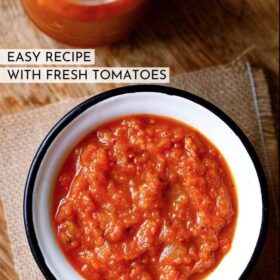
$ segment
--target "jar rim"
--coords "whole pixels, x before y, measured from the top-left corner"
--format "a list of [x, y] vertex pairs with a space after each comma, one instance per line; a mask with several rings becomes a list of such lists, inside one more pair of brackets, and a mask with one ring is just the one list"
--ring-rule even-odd
[[74, 3], [72, 4], [77, 4], [85, 6], [94, 6], [108, 4], [118, 1], [119, 0], [69, 0], [67, 1]]

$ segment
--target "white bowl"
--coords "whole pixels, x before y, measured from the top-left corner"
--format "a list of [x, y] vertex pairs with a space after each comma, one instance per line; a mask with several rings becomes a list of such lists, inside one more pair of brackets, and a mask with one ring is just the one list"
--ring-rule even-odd
[[158, 86], [133, 86], [113, 90], [91, 98], [75, 108], [56, 124], [41, 145], [31, 166], [26, 185], [24, 201], [24, 215], [26, 231], [30, 247], [38, 265], [47, 279], [70, 280], [82, 279], [80, 275], [73, 269], [64, 256], [57, 243], [53, 229], [50, 212], [50, 203], [52, 196], [54, 183], [58, 172], [67, 154], [80, 140], [97, 126], [117, 117], [142, 113], [162, 115], [174, 118], [190, 125], [197, 129], [209, 139], [220, 150], [227, 162], [233, 174], [237, 189], [238, 207], [238, 215], [236, 229], [231, 249], [218, 266], [206, 279], [220, 279], [235, 280], [245, 276], [252, 267], [260, 250], [264, 235], [265, 222], [267, 214], [266, 191], [266, 184], [262, 169], [256, 154], [246, 137], [233, 121], [216, 107], [202, 99], [189, 93], [175, 89]]

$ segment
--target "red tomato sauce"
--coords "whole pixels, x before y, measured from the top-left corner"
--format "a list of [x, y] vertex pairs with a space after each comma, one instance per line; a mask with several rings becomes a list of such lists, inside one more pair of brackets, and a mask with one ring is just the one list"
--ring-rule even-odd
[[233, 178], [223, 157], [216, 147], [195, 129], [172, 119], [151, 115], [133, 115], [114, 120], [97, 128], [80, 142], [70, 153], [61, 169], [55, 186], [52, 207], [52, 215], [55, 233], [59, 244], [68, 261], [86, 279], [103, 280], [137, 280], [175, 280], [200, 279], [214, 270], [224, 256], [230, 249], [233, 238], [237, 215], [237, 200]]
[[[116, 0], [108, 3], [102, 4], [102, 0], [99, 5], [90, 5], [90, 1], [82, 0], [36, 0], [40, 6], [44, 7], [48, 11], [53, 12], [62, 17], [70, 19], [87, 20], [103, 20], [114, 17], [118, 15], [127, 13], [136, 8], [141, 4], [142, 4], [147, 0]], [[82, 3], [89, 3], [86, 5]]]
[[54, 39], [67, 44], [75, 46], [94, 47], [113, 43], [126, 37], [139, 25], [144, 14], [149, 4], [150, 0], [117, 0], [107, 3], [101, 2], [95, 6], [93, 1], [85, 0], [21, 0], [25, 10], [31, 19], [41, 30]]

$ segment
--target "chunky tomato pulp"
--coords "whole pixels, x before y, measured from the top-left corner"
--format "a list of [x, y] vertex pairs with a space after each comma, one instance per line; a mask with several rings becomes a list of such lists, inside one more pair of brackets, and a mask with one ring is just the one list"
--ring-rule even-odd
[[182, 123], [164, 117], [149, 115], [134, 115], [115, 120], [97, 128], [84, 139], [73, 149], [62, 167], [55, 186], [52, 213], [56, 236], [62, 250], [73, 267], [86, 279], [100, 280], [107, 279], [139, 279], [181, 280], [202, 278], [216, 267], [224, 255], [230, 250], [237, 213], [237, 204], [234, 183], [224, 158], [215, 146], [196, 130]]

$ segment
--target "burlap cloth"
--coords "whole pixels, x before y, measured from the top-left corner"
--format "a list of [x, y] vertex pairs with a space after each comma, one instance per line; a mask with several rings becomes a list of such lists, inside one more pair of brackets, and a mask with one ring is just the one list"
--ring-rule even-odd
[[[261, 256], [250, 277], [252, 279], [277, 279], [278, 255], [277, 250], [278, 246], [277, 221], [276, 207], [278, 194], [277, 155], [277, 146], [275, 141], [271, 116], [270, 103], [264, 78], [262, 71], [252, 71], [249, 64], [238, 62], [225, 66], [221, 66], [179, 76], [173, 78], [172, 85], [192, 92], [212, 102], [222, 109], [237, 123], [250, 139], [260, 157], [266, 172], [269, 185], [271, 207], [270, 216], [270, 227], [264, 249]], [[18, 279], [26, 280], [43, 279], [42, 275], [34, 261], [29, 249], [24, 229], [22, 207], [24, 186], [28, 170], [33, 157], [41, 141], [49, 130], [66, 112], [79, 103], [80, 99], [69, 100], [15, 114], [3, 115], [0, 119], [0, 193], [4, 209], [13, 255], [15, 271], [17, 275], [7, 268], [5, 257], [0, 260], [0, 279]], [[21, 102], [26, 104], [25, 109], [35, 107], [40, 104], [40, 97], [33, 93], [33, 99], [29, 96], [22, 97], [8, 96], [0, 96], [0, 112], [9, 112], [9, 108], [14, 110]], [[0, 237], [0, 252], [9, 257], [6, 240]], [[47, 95], [43, 97], [49, 102], [59, 100], [61, 96]], [[81, 93], [80, 97], [89, 93]], [[42, 104], [46, 103], [44, 99]]]

